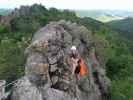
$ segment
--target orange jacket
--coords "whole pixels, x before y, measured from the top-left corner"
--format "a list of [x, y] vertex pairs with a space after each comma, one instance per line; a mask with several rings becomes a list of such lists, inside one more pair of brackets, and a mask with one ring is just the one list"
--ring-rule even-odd
[[80, 76], [84, 76], [87, 72], [87, 70], [83, 59], [81, 58], [79, 63], [80, 65]]

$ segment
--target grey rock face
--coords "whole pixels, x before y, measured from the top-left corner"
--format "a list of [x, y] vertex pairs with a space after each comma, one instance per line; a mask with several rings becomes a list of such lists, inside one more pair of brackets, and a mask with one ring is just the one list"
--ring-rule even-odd
[[0, 100], [2, 100], [4, 98], [5, 94], [5, 89], [4, 84], [5, 86], [6, 82], [5, 80], [0, 80]]
[[[88, 63], [86, 58], [90, 56], [89, 55], [88, 47], [92, 45], [93, 41], [92, 40], [91, 32], [87, 30], [84, 26], [80, 26], [75, 23], [67, 22], [63, 20], [62, 20], [58, 22], [52, 22], [44, 27], [34, 34], [31, 45], [27, 48], [25, 52], [27, 56], [27, 60], [25, 68], [25, 73], [26, 73], [25, 77], [19, 80], [13, 88], [11, 98], [11, 100], [101, 100], [101, 90], [100, 92], [98, 85], [93, 82], [89, 82], [94, 78], [92, 77], [87, 77], [93, 72], [89, 72], [89, 68], [88, 70], [89, 74], [88, 74], [84, 77], [83, 77], [79, 80], [77, 80], [75, 75], [72, 75], [70, 67], [68, 63], [67, 62], [68, 56], [70, 52], [70, 49], [72, 45], [76, 45], [83, 59]], [[105, 81], [107, 80], [103, 78], [99, 80], [103, 80]], [[105, 73], [103, 73], [103, 76], [105, 76]], [[100, 83], [103, 84], [103, 81]]]
[[11, 98], [11, 100], [44, 100], [42, 98], [42, 94], [40, 92], [36, 87], [37, 86], [35, 86], [31, 83], [30, 82], [28, 78], [26, 77], [25, 77], [21, 79], [17, 82], [16, 86], [14, 86]]

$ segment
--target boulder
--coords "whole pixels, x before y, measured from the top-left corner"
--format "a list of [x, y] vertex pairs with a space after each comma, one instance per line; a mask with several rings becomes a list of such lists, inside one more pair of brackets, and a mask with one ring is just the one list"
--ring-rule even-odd
[[[75, 23], [68, 22], [63, 20], [56, 22], [51, 22], [44, 27], [42, 28], [34, 34], [33, 38], [30, 45], [27, 48], [25, 52], [26, 56], [27, 56], [27, 60], [25, 68], [25, 77], [24, 77], [17, 82], [14, 86], [12, 91], [11, 100], [101, 100], [101, 91], [100, 91], [98, 86], [92, 81], [93, 79], [92, 71], [89, 72], [89, 68], [88, 65], [92, 65], [86, 60], [89, 56], [89, 50], [93, 43], [91, 32], [87, 30], [88, 29], [83, 26], [79, 25]], [[70, 52], [70, 49], [72, 45], [76, 45], [77, 46], [80, 53], [80, 54], [85, 61], [88, 69], [87, 74], [85, 77], [80, 78], [80, 80], [77, 80], [75, 75], [72, 74], [69, 64], [67, 62], [68, 56]], [[104, 80], [105, 73], [103, 73], [101, 79], [102, 80], [106, 81], [106, 79]], [[108, 86], [107, 84], [102, 83], [103, 81], [100, 83]], [[100, 66], [99, 69], [101, 68]]]

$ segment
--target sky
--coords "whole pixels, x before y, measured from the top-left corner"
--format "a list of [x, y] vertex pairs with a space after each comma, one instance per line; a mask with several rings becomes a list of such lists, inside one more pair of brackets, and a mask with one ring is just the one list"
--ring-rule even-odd
[[22, 5], [31, 5], [35, 3], [41, 4], [48, 8], [50, 7], [54, 7], [60, 9], [66, 9], [81, 10], [87, 10], [92, 9], [90, 10], [94, 9], [99, 10], [97, 9], [102, 10], [124, 10], [133, 11], [133, 0], [0, 0], [0, 8], [8, 8], [12, 9], [17, 7], [18, 8]]

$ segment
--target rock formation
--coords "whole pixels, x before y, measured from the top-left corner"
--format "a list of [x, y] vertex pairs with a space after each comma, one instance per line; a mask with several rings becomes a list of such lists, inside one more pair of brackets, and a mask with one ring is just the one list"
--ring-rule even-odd
[[[93, 77], [93, 70], [91, 60], [89, 57], [90, 52], [92, 47], [95, 48], [93, 45], [94, 43], [93, 38], [90, 31], [89, 31], [83, 26], [75, 24], [77, 23], [72, 23], [68, 21], [61, 20], [61, 21], [56, 22], [52, 22], [45, 26], [35, 33], [32, 40], [30, 46], [26, 49], [25, 53], [27, 57], [27, 60], [25, 68], [25, 75], [23, 78], [19, 79], [17, 83], [13, 86], [12, 92], [10, 98], [12, 100], [99, 100], [103, 99], [103, 94], [107, 95], [109, 90], [109, 81], [105, 74], [105, 72], [99, 63], [97, 70], [99, 80], [100, 84], [96, 84], [95, 81]], [[67, 59], [70, 52], [70, 49], [72, 45], [76, 45], [77, 46], [81, 56], [85, 60], [88, 71], [87, 75], [82, 78], [78, 81], [75, 76], [71, 73], [70, 67], [67, 63]]]

